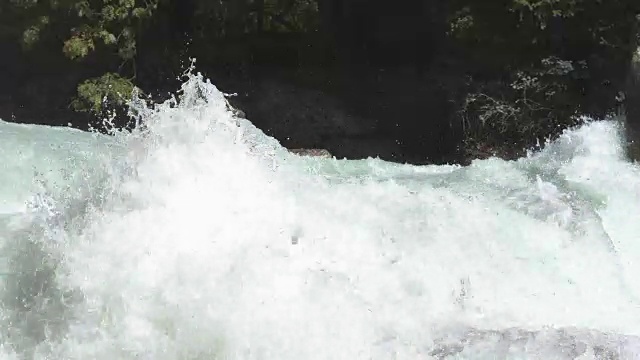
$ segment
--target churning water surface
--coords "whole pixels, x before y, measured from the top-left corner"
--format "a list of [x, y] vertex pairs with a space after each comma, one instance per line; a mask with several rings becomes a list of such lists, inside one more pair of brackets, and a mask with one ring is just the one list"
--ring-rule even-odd
[[137, 107], [147, 130], [105, 136], [68, 129], [0, 122], [0, 283], [0, 352], [5, 359], [352, 359], [640, 359], [640, 167], [624, 160], [618, 127], [614, 121], [598, 121], [569, 131], [541, 151], [516, 161], [481, 160], [467, 167], [399, 165], [374, 159], [354, 161], [300, 157], [290, 154], [246, 120], [233, 117], [223, 94], [198, 74], [187, 79], [178, 98], [152, 108]]

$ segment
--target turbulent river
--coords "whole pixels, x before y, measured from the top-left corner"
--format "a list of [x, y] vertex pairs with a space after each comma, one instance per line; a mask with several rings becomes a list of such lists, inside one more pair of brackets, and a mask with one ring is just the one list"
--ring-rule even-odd
[[223, 94], [201, 76], [191, 75], [175, 100], [149, 108], [137, 108], [146, 130], [107, 136], [68, 129], [0, 123], [0, 359], [275, 359], [280, 360], [443, 359], [640, 359], [640, 167], [625, 160], [616, 121], [595, 121], [568, 131], [541, 151], [513, 162], [492, 158], [467, 166], [409, 166], [372, 159], [356, 161], [293, 156], [246, 120], [233, 117]]

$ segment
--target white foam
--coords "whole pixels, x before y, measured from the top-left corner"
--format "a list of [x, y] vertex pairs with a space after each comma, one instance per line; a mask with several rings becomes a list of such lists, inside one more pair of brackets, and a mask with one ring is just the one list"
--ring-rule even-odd
[[[25, 296], [41, 305], [26, 310], [6, 301], [2, 310], [7, 321], [27, 315], [56, 324], [42, 329], [42, 321], [23, 321], [3, 333], [2, 343], [37, 358], [96, 359], [429, 359], [454, 336], [447, 354], [471, 359], [485, 349], [489, 357], [507, 353], [520, 358], [561, 358], [569, 346], [585, 358], [597, 358], [599, 349], [617, 351], [622, 358], [633, 358], [640, 333], [640, 286], [637, 280], [640, 249], [634, 237], [640, 225], [640, 178], [637, 167], [622, 160], [615, 123], [595, 122], [570, 132], [539, 154], [512, 163], [496, 159], [475, 162], [469, 167], [416, 167], [386, 163], [378, 160], [346, 161], [301, 158], [290, 155], [248, 122], [233, 118], [221, 93], [195, 75], [184, 84], [181, 102], [143, 110], [149, 131], [145, 136], [132, 135], [132, 156], [111, 146], [90, 154], [88, 164], [122, 176], [101, 177], [100, 198], [77, 194], [52, 196], [61, 215], [57, 222], [45, 221], [37, 229], [64, 229], [55, 246], [44, 246], [45, 254], [17, 256], [17, 260], [54, 258], [56, 266], [47, 269], [55, 278], [43, 292]], [[72, 149], [93, 149], [92, 142], [73, 144]], [[566, 345], [565, 337], [580, 337], [580, 344]], [[6, 339], [6, 333], [22, 335], [23, 340]], [[25, 284], [38, 280], [25, 274], [21, 281]], [[86, 171], [66, 164], [65, 170]], [[531, 346], [520, 346], [525, 337]], [[41, 230], [40, 238], [52, 235]], [[559, 335], [548, 327], [570, 335]], [[25, 178], [6, 181], [13, 184]]]

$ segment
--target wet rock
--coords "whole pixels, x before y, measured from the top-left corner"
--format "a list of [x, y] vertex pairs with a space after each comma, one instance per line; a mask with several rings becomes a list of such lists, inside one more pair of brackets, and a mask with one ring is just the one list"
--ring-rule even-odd
[[484, 330], [471, 328], [446, 331], [446, 335], [436, 341], [429, 354], [439, 360], [458, 358], [467, 358], [470, 354], [474, 357], [483, 358], [481, 354], [493, 358], [506, 358], [508, 354], [524, 356], [539, 359], [583, 359], [616, 360], [637, 359], [640, 354], [640, 337], [627, 335], [607, 333], [591, 329], [569, 328], [547, 328], [536, 331], [514, 328], [498, 330]]
[[289, 149], [289, 153], [290, 152], [297, 155], [304, 156], [310, 156], [326, 158], [332, 158], [333, 156], [328, 150], [324, 149], [307, 149], [301, 148], [299, 149]]

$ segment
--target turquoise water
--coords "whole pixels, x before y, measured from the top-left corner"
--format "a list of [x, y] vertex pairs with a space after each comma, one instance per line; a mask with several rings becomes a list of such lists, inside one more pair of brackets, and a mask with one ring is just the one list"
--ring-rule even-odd
[[467, 167], [398, 165], [374, 159], [355, 161], [298, 157], [290, 154], [246, 120], [232, 117], [222, 93], [198, 75], [188, 78], [177, 101], [138, 110], [147, 126], [145, 133], [120, 134], [110, 137], [65, 129], [0, 122], [0, 239], [3, 251], [0, 320], [0, 348], [3, 358], [74, 359], [640, 359], [640, 168], [624, 160], [617, 125], [612, 121], [595, 121], [566, 133], [544, 150], [517, 161], [481, 160]]

